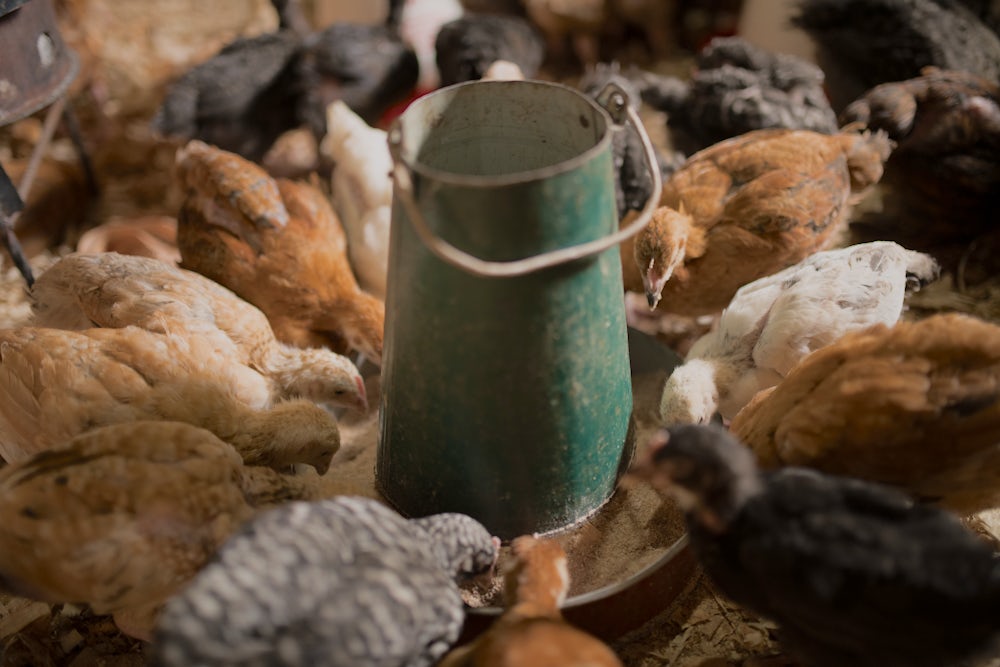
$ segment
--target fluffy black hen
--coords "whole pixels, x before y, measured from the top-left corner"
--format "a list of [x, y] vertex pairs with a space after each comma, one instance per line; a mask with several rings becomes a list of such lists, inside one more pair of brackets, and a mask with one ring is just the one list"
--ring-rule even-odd
[[492, 63], [498, 60], [505, 60], [517, 65], [526, 78], [533, 78], [544, 58], [544, 42], [539, 32], [527, 20], [520, 17], [495, 14], [484, 14], [467, 13], [461, 17], [442, 26], [435, 39], [436, 62], [440, 73], [442, 86], [480, 79]]
[[791, 19], [795, 25], [805, 30], [820, 47], [818, 57], [821, 66], [843, 72], [845, 78], [830, 89], [838, 109], [867, 89], [878, 84], [917, 77], [924, 66], [967, 71], [994, 81], [1000, 77], [1000, 37], [984, 23], [961, 0], [800, 0], [798, 14]]
[[966, 530], [954, 516], [936, 508], [914, 505], [906, 496], [877, 485], [848, 478], [828, 476], [807, 469], [788, 468], [766, 475], [758, 473], [751, 453], [727, 433], [716, 427], [688, 425], [661, 431], [649, 447], [648, 457], [634, 468], [661, 493], [673, 495], [686, 510], [691, 543], [705, 569], [721, 590], [735, 601], [778, 623], [780, 641], [810, 666], [937, 667], [1000, 654], [1000, 559], [983, 540]]
[[756, 47], [738, 37], [720, 37], [712, 40], [697, 56], [695, 69], [689, 83], [673, 77], [644, 72], [636, 75], [644, 101], [652, 107], [668, 113], [668, 123], [675, 146], [689, 155], [723, 140], [754, 130], [773, 128], [800, 129], [829, 133], [837, 131], [837, 119], [825, 95], [823, 72], [813, 64], [791, 55], [772, 53]]

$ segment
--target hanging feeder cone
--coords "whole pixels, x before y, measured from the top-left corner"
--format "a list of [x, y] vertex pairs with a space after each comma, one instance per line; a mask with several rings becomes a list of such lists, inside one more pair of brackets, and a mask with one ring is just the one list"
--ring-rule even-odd
[[621, 270], [617, 243], [644, 225], [650, 211], [620, 233], [616, 214], [610, 134], [614, 125], [605, 109], [568, 86], [535, 81], [475, 82], [448, 87], [415, 101], [390, 129], [389, 138], [396, 162], [376, 487], [402, 513], [415, 516], [447, 511], [469, 513], [502, 538], [561, 529], [590, 515], [605, 503], [634, 452], [629, 430], [632, 402]]

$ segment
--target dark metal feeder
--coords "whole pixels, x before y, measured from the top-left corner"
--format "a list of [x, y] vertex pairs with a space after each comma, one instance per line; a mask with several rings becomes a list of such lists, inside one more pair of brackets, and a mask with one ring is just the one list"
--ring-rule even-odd
[[659, 172], [648, 146], [656, 190], [643, 214], [626, 229], [618, 231], [611, 149], [612, 120], [607, 110], [629, 113], [632, 125], [643, 132], [617, 87], [605, 90], [604, 108], [572, 88], [538, 81], [460, 83], [414, 101], [389, 132], [396, 163], [376, 477], [376, 488], [404, 515], [457, 511], [474, 516], [501, 538], [561, 529], [591, 515], [607, 501], [634, 452], [628, 436], [632, 399], [618, 243], [645, 225], [659, 199]]

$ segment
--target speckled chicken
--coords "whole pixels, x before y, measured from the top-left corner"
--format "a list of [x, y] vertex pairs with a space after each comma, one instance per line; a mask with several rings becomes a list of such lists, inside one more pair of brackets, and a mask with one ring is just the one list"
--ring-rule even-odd
[[905, 292], [937, 277], [939, 266], [931, 256], [907, 250], [894, 242], [875, 242], [815, 253], [797, 264], [741, 287], [723, 312], [715, 328], [694, 342], [683, 364], [675, 368], [666, 381], [660, 404], [660, 415], [665, 424], [708, 422], [717, 410], [728, 421], [759, 391], [775, 385], [806, 355], [837, 340], [846, 333], [880, 323], [890, 326], [896, 323], [903, 312]]
[[349, 259], [360, 286], [374, 296], [384, 300], [387, 285], [389, 232], [391, 224], [393, 161], [389, 150], [386, 132], [368, 125], [345, 104], [337, 100], [327, 108], [327, 133], [320, 145], [320, 150], [334, 165], [331, 181], [332, 203], [346, 234]]
[[340, 444], [338, 424], [328, 412], [311, 401], [300, 399], [275, 403], [240, 377], [240, 366], [217, 360], [211, 345], [198, 335], [186, 336], [182, 333], [158, 334], [134, 327], [77, 331], [25, 327], [0, 331], [0, 454], [8, 463], [19, 461], [98, 426], [141, 420], [182, 421], [206, 428], [235, 448], [248, 464], [272, 466], [279, 469], [294, 463], [312, 464], [322, 475]]
[[243, 381], [266, 385], [271, 401], [298, 397], [365, 410], [367, 405], [364, 383], [357, 369], [349, 359], [324, 348], [302, 349], [278, 342], [264, 314], [229, 290], [197, 273], [172, 266], [154, 259], [109, 253], [91, 255], [73, 254], [63, 257], [46, 270], [32, 288], [33, 326], [80, 330], [95, 326], [113, 328], [134, 325], [156, 333], [178, 332], [191, 336], [199, 336], [202, 342], [210, 345], [215, 356], [243, 366]]
[[936, 508], [919, 505], [891, 489], [851, 478], [828, 476], [810, 469], [788, 468], [769, 474], [759, 474], [750, 451], [722, 430], [708, 426], [685, 425], [660, 432], [650, 444], [648, 457], [634, 468], [662, 494], [672, 496], [685, 508], [691, 544], [706, 572], [722, 592], [736, 602], [778, 623], [778, 641], [811, 667], [932, 667], [973, 664], [971, 659], [1000, 656], [1000, 562], [989, 544], [965, 528], [955, 516]]
[[969, 316], [948, 313], [890, 327], [879, 325], [851, 334], [803, 359], [771, 392], [758, 395], [732, 420], [732, 432], [753, 450], [764, 467], [799, 465], [898, 486], [914, 495], [966, 514], [1000, 505], [1000, 327]]
[[673, 145], [688, 155], [724, 140], [754, 130], [773, 128], [800, 129], [830, 134], [837, 132], [837, 118], [824, 93], [824, 74], [818, 67], [798, 57], [766, 51], [738, 37], [716, 37], [696, 57], [695, 68], [689, 81], [642, 71], [630, 74], [640, 88], [643, 100], [653, 108], [666, 112]]
[[505, 598], [508, 602], [505, 612], [487, 631], [470, 644], [453, 650], [439, 663], [439, 667], [547, 667], [555, 665], [562, 667], [621, 667], [622, 663], [608, 647], [593, 637], [565, 622], [560, 611], [569, 587], [566, 553], [556, 541], [525, 535], [512, 540], [513, 565], [505, 574]]
[[178, 218], [178, 241], [183, 265], [225, 286], [265, 312], [279, 341], [302, 347], [354, 348], [378, 364], [381, 358], [384, 322], [384, 303], [360, 289], [348, 260], [345, 232], [323, 193], [312, 185], [270, 178], [262, 169], [236, 155], [193, 141], [177, 154], [178, 175], [187, 193]]
[[971, 73], [930, 68], [922, 69], [920, 77], [876, 86], [846, 108], [841, 115], [844, 122], [859, 122], [874, 130], [884, 130], [898, 144], [886, 166], [885, 181], [890, 187], [885, 214], [899, 216], [908, 221], [908, 226], [924, 231], [930, 237], [971, 238], [994, 227], [1000, 200], [1000, 85]]
[[798, 0], [799, 13], [791, 19], [795, 25], [805, 30], [819, 46], [818, 62], [825, 69], [836, 68], [840, 76], [831, 76], [831, 93], [838, 109], [872, 86], [917, 77], [924, 66], [966, 71], [993, 81], [1000, 79], [1000, 38], [959, 0]]
[[356, 497], [343, 497], [312, 503], [293, 503], [260, 515], [223, 546], [216, 560], [205, 568], [187, 589], [167, 604], [158, 627], [154, 646], [157, 663], [166, 667], [200, 664], [358, 667], [391, 665], [421, 667], [433, 665], [457, 638], [464, 618], [463, 603], [455, 580], [489, 570], [495, 561], [499, 543], [475, 520], [461, 514], [440, 514], [408, 521], [375, 500]]
[[148, 640], [157, 609], [209, 560], [217, 547], [259, 508], [286, 501], [316, 498], [318, 477], [280, 475], [268, 468], [245, 467], [234, 449], [206, 430], [181, 422], [139, 421], [96, 428], [50, 449], [0, 470], [0, 581], [7, 592], [53, 603], [88, 603], [97, 614], [113, 613], [124, 631]]
[[647, 227], [634, 238], [634, 262], [624, 265], [626, 289], [645, 292], [651, 308], [658, 306], [664, 312], [688, 315], [710, 314], [724, 308], [741, 286], [792, 265], [829, 244], [846, 223], [850, 206], [881, 178], [883, 165], [892, 147], [884, 133], [860, 133], [849, 131], [828, 135], [802, 130], [758, 130], [721, 142], [690, 157], [664, 184], [661, 205]]
[[533, 78], [541, 65], [544, 55], [544, 44], [541, 36], [531, 23], [520, 17], [495, 14], [465, 13], [463, 16], [443, 25], [438, 32], [435, 43], [436, 60], [442, 86], [481, 79], [494, 62], [502, 60], [516, 64], [525, 78]]

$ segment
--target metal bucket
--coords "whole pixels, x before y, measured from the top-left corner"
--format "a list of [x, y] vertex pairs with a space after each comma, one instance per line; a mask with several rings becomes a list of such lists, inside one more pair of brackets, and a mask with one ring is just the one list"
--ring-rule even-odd
[[[632, 402], [620, 259], [617, 244], [644, 226], [659, 199], [659, 174], [646, 133], [618, 87], [608, 87], [595, 101], [566, 86], [534, 81], [467, 82], [439, 90], [414, 102], [390, 129], [389, 138], [395, 161], [376, 487], [404, 515], [457, 511], [474, 516], [501, 538], [560, 529], [587, 517], [610, 497], [634, 450], [629, 433]], [[611, 148], [611, 113], [628, 119], [643, 137], [656, 190], [641, 215], [625, 229], [618, 230]]]

